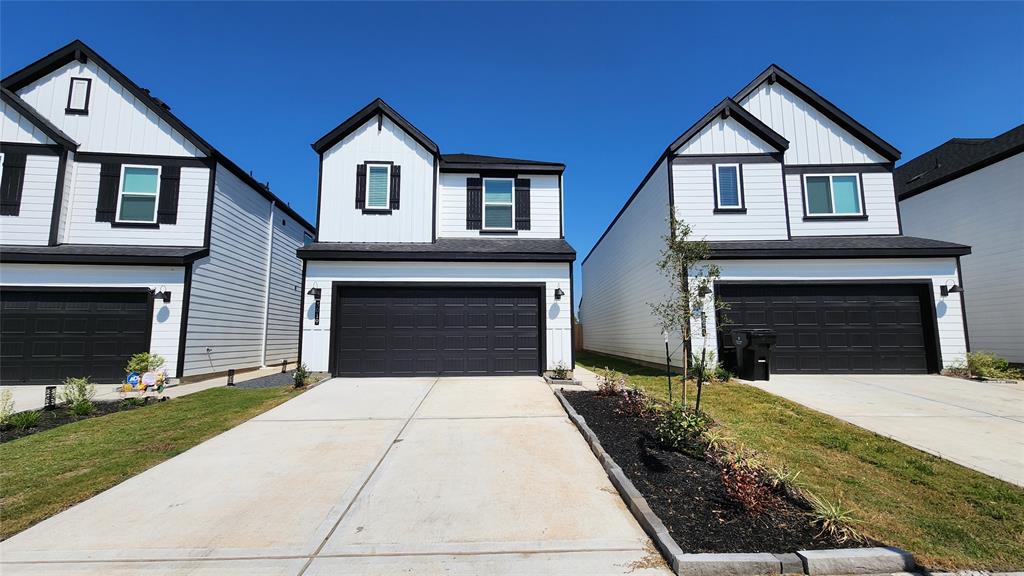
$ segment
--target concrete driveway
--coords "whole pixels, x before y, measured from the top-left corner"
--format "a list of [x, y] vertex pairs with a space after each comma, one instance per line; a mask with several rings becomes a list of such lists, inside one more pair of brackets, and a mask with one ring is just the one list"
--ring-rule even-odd
[[770, 382], [753, 382], [759, 388], [965, 466], [1018, 485], [1024, 485], [1024, 384], [979, 382], [936, 375], [772, 375]]
[[1, 543], [2, 574], [239, 574], [252, 575], [397, 574], [670, 574], [612, 486], [600, 466], [543, 381], [534, 377], [478, 379], [335, 379]]

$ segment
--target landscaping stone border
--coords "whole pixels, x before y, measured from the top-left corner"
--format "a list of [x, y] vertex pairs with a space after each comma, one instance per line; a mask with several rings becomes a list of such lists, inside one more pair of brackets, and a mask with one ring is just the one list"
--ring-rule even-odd
[[545, 374], [543, 377], [546, 382], [550, 385], [568, 385], [581, 386], [582, 382], [577, 380], [571, 379], [556, 379]]
[[554, 392], [570, 419], [579, 430], [604, 468], [609, 478], [638, 522], [654, 543], [674, 572], [681, 576], [752, 576], [786, 574], [805, 574], [809, 576], [876, 574], [914, 571], [916, 564], [912, 554], [898, 548], [890, 547], [814, 550], [785, 554], [759, 553], [684, 553], [672, 537], [665, 526], [622, 470], [604, 450], [595, 434], [560, 391], [556, 388]]

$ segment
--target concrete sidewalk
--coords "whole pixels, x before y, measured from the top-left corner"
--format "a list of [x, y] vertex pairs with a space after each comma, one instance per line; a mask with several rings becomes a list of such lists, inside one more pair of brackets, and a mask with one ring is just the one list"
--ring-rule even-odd
[[671, 574], [544, 382], [538, 377], [479, 378], [335, 379], [0, 543], [0, 571], [4, 574], [265, 574], [269, 575], [378, 574]]
[[772, 375], [769, 382], [751, 382], [757, 387], [919, 449], [1015, 484], [1024, 486], [1024, 383], [980, 382], [934, 375]]

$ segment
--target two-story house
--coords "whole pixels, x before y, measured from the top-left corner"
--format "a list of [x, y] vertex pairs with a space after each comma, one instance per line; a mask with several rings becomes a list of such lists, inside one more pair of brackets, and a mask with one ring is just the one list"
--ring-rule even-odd
[[968, 326], [974, 349], [995, 353], [1013, 362], [1024, 364], [1024, 238], [1019, 229], [1024, 217], [1024, 124], [990, 138], [954, 138], [899, 167], [894, 174], [902, 221], [907, 233], [922, 237], [969, 244], [973, 252], [961, 260], [970, 291], [965, 300]]
[[184, 378], [293, 362], [297, 359], [302, 265], [295, 252], [315, 233], [312, 226], [286, 204], [173, 115], [167, 106], [78, 40], [3, 78], [0, 126], [0, 204], [0, 379], [4, 384], [55, 383], [68, 376], [90, 376], [98, 383], [123, 381], [125, 363], [132, 354], [146, 351], [164, 356], [169, 377]]
[[736, 355], [730, 331], [743, 328], [773, 328], [778, 336], [769, 371], [779, 373], [930, 373], [963, 358], [968, 345], [963, 313], [959, 258], [970, 251], [967, 245], [903, 236], [893, 184], [893, 169], [900, 152], [778, 66], [771, 66], [731, 98], [725, 99], [668, 146], [582, 263], [585, 304], [580, 314], [587, 350], [664, 365], [666, 342], [648, 304], [664, 301], [669, 285], [657, 267], [672, 212], [692, 228], [691, 240], [706, 240], [721, 274], [704, 307], [708, 311], [715, 296], [728, 307], [706, 318], [706, 332], [695, 319], [691, 342], [681, 343], [679, 333], [670, 334], [673, 364], [680, 364], [683, 351], [699, 356], [704, 348], [729, 365]]
[[442, 155], [436, 143], [378, 98], [311, 145], [320, 157], [317, 242], [298, 250], [306, 268], [300, 358], [312, 370], [327, 371], [336, 376], [537, 374], [560, 364], [572, 366], [572, 264], [576, 254], [563, 237], [562, 192], [563, 164], [463, 154]]

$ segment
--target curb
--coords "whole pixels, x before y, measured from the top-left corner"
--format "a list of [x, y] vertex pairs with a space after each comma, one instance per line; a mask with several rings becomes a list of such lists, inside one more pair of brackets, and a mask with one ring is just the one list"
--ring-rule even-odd
[[661, 521], [622, 470], [604, 450], [597, 437], [560, 391], [552, 390], [569, 417], [581, 433], [634, 517], [654, 543], [675, 574], [683, 576], [753, 576], [791, 574], [803, 574], [810, 576], [854, 575], [905, 572], [912, 572], [916, 567], [916, 563], [911, 553], [894, 547], [884, 547], [817, 550], [783, 554], [761, 553], [684, 553]]

